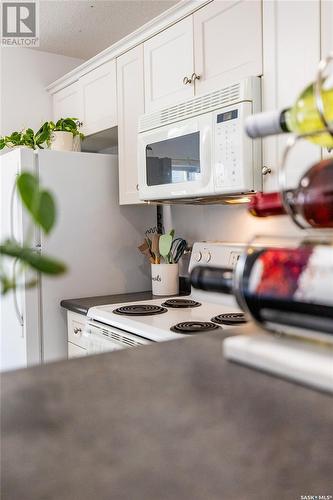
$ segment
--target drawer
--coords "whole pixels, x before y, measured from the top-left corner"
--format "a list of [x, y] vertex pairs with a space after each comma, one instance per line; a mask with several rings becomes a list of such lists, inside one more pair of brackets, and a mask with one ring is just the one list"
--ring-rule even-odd
[[71, 343], [72, 342], [68, 342], [68, 358], [70, 359], [72, 358], [83, 357], [87, 355], [87, 353], [86, 349], [83, 349], [83, 348]]
[[67, 312], [68, 330], [68, 341], [84, 349], [85, 345], [82, 339], [82, 335], [85, 327], [85, 321], [86, 317], [82, 315], [71, 312]]

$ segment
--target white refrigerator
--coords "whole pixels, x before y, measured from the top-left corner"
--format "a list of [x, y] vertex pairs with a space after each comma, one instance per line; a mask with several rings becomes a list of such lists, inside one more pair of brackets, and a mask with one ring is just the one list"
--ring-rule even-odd
[[[67, 358], [67, 336], [66, 313], [60, 306], [61, 299], [140, 291], [150, 289], [149, 269], [136, 248], [142, 240], [146, 229], [156, 224], [156, 210], [150, 206], [119, 206], [118, 193], [118, 164], [116, 155], [84, 153], [69, 153], [44, 150], [37, 151], [19, 148], [0, 156], [1, 205], [1, 241], [11, 236], [21, 242], [28, 228], [28, 218], [18, 197], [15, 182], [18, 174], [24, 170], [37, 173], [43, 186], [53, 193], [57, 206], [57, 222], [52, 234], [47, 237], [39, 231], [35, 232], [33, 244], [37, 251], [53, 256], [65, 262], [69, 272], [59, 277], [39, 277], [38, 286], [32, 289], [19, 288], [15, 291], [0, 297], [1, 353], [1, 370], [8, 370], [61, 359]], [[4, 265], [13, 266], [12, 262], [8, 260]]]

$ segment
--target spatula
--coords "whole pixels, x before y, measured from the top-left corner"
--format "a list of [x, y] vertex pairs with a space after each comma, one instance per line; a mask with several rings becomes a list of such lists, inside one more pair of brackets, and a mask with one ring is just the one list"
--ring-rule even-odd
[[172, 229], [167, 233], [163, 235], [160, 236], [159, 241], [159, 251], [160, 255], [164, 258], [165, 263], [170, 263], [170, 252], [174, 234], [174, 230]]

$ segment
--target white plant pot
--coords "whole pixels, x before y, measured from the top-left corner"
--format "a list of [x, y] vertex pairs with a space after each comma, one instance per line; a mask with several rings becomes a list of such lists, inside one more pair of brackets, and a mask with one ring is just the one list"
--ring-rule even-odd
[[177, 295], [179, 292], [179, 274], [178, 263], [176, 264], [151, 264], [152, 284], [152, 291], [153, 295], [164, 295], [162, 296]]
[[51, 137], [51, 141], [50, 148], [51, 150], [64, 151], [73, 151], [73, 135], [71, 132], [61, 131], [53, 131]]

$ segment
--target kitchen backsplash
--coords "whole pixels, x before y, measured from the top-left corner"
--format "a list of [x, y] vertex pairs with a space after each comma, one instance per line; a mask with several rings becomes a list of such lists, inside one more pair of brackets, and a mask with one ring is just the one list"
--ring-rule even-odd
[[231, 242], [246, 242], [256, 235], [293, 236], [302, 235], [302, 231], [292, 224], [287, 216], [275, 217], [264, 219], [259, 219], [252, 216], [247, 212], [246, 206], [179, 206], [165, 207], [164, 211], [165, 215], [164, 217], [166, 229], [170, 226], [173, 226], [178, 234], [182, 235], [190, 243], [194, 241], [207, 240], [217, 240]]

